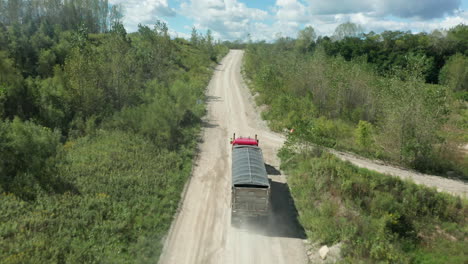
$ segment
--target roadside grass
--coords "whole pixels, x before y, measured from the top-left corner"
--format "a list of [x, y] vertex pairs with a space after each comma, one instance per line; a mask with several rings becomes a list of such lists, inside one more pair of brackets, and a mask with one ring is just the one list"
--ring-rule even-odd
[[104, 263], [138, 263], [157, 262], [162, 248], [162, 238], [167, 233], [178, 205], [182, 188], [190, 173], [193, 152], [193, 148], [176, 151], [161, 150], [155, 147], [154, 143], [138, 135], [117, 131], [99, 131], [94, 135], [81, 138], [76, 141], [67, 143], [57, 166], [57, 172], [63, 180], [72, 187], [70, 191], [60, 194], [40, 196], [34, 203], [24, 201], [12, 194], [4, 193], [0, 195], [0, 219], [2, 223], [0, 231], [0, 258], [2, 263]]
[[331, 154], [319, 150], [298, 152], [290, 147], [284, 147], [279, 154], [282, 161], [282, 167], [289, 176], [288, 181], [295, 204], [299, 212], [299, 220], [310, 239], [329, 245], [343, 242], [342, 254], [344, 263], [466, 263], [466, 254], [468, 231], [467, 219], [468, 213], [468, 204], [466, 200], [394, 177], [359, 168], [338, 159]]

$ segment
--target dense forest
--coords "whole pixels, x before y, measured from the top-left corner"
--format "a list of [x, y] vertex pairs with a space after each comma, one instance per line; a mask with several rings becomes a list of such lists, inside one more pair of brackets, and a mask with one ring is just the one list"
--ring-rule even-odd
[[466, 263], [467, 209], [467, 201], [409, 181], [359, 168], [341, 160], [326, 151], [323, 146], [352, 152], [423, 171], [468, 180], [468, 160], [463, 148], [467, 143], [468, 105], [468, 59], [467, 55], [468, 26], [460, 25], [447, 31], [413, 34], [407, 32], [359, 33], [359, 26], [349, 23], [339, 26], [333, 36], [316, 38], [314, 29], [310, 26], [301, 31], [296, 39], [280, 38], [273, 43], [251, 43], [247, 45], [244, 72], [258, 104], [264, 104], [262, 116], [275, 131], [289, 131], [286, 143], [280, 151], [281, 167], [288, 175], [288, 182], [298, 213], [298, 218], [305, 230], [309, 239], [321, 245], [340, 245], [342, 263]]
[[[446, 31], [440, 30], [435, 30], [429, 34], [425, 32], [414, 34], [409, 31], [405, 32], [399, 31], [385, 31], [379, 34], [372, 32], [366, 33], [362, 33], [357, 25], [350, 23], [346, 23], [339, 26], [332, 37], [319, 37], [314, 44], [323, 47], [327, 55], [332, 56], [341, 56], [348, 61], [364, 56], [366, 61], [375, 65], [376, 70], [379, 74], [384, 75], [391, 73], [395, 67], [407, 68], [409, 66], [407, 58], [408, 54], [420, 56], [425, 58], [422, 74], [423, 79], [428, 83], [437, 83], [446, 84], [450, 81], [445, 73], [441, 74], [442, 67], [450, 60], [453, 67], [463, 67], [464, 60], [468, 54], [468, 27], [465, 25], [460, 25]], [[465, 79], [459, 77], [459, 85], [456, 87], [456, 91], [467, 90], [468, 80], [465, 73]], [[312, 49], [316, 45], [312, 45], [307, 48]], [[450, 74], [457, 74], [453, 70]]]
[[331, 37], [316, 38], [313, 28], [309, 27], [299, 32], [297, 39], [281, 38], [273, 43], [251, 43], [246, 50], [245, 73], [252, 82], [253, 90], [259, 93], [257, 102], [270, 106], [263, 114], [274, 130], [295, 129], [294, 137], [328, 147], [353, 151], [369, 157], [382, 159], [426, 172], [466, 178], [468, 174], [468, 161], [462, 147], [468, 142], [466, 134], [468, 119], [467, 101], [468, 97], [468, 58], [466, 52], [468, 48], [468, 26], [460, 25], [443, 33], [436, 31], [430, 34], [421, 33], [416, 35], [399, 32], [384, 32], [380, 35], [371, 33], [355, 36], [357, 26], [346, 24]]
[[190, 172], [201, 118], [204, 114], [205, 89], [211, 74], [213, 65], [227, 52], [227, 48], [215, 42], [210, 32], [203, 36], [194, 30], [191, 40], [170, 38], [166, 24], [156, 20], [154, 27], [140, 25], [137, 32], [128, 34], [119, 19], [123, 18], [118, 7], [101, 0], [77, 1], [0, 0], [0, 258], [2, 263], [120, 263], [157, 261], [162, 247], [161, 240], [167, 231], [179, 202], [181, 190]]

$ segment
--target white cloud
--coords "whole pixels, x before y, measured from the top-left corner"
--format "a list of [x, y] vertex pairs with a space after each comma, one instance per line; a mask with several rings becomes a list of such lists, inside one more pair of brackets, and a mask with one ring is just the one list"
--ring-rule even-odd
[[[398, 30], [402, 31], [406, 31], [410, 30], [414, 33], [423, 32], [430, 32], [436, 29], [449, 29], [456, 26], [460, 24], [468, 24], [468, 11], [459, 11], [461, 10], [455, 12], [453, 16], [448, 16], [442, 19], [436, 19], [425, 21], [418, 20], [416, 21], [396, 21], [387, 19], [371, 18], [367, 18], [369, 23], [360, 23], [365, 27], [365, 31], [371, 31], [380, 32], [386, 30], [390, 30], [394, 31]], [[359, 19], [355, 14], [349, 18], [351, 22], [359, 23]]]
[[369, 16], [364, 13], [329, 15], [323, 15], [320, 17], [315, 16], [312, 25], [315, 28], [319, 35], [332, 35], [336, 27], [341, 23], [350, 22], [358, 24], [363, 27], [365, 32], [373, 31], [378, 33], [386, 30], [399, 31], [411, 31], [414, 33], [423, 32], [430, 32], [436, 29], [449, 29], [460, 24], [468, 24], [468, 11], [457, 10], [453, 16], [447, 16], [442, 19], [434, 19], [425, 21], [419, 20], [402, 20], [400, 21], [382, 18], [374, 16]]
[[462, 1], [458, 0], [349, 0], [345, 1], [341, 0], [309, 0], [309, 5], [312, 13], [323, 15], [342, 14], [365, 13], [369, 15], [384, 17], [383, 16], [392, 15], [396, 17], [425, 19], [440, 18], [446, 15], [452, 15], [459, 7]]
[[225, 39], [232, 39], [244, 38], [255, 29], [253, 26], [256, 21], [260, 21], [266, 19], [268, 15], [267, 11], [253, 8], [248, 8], [245, 4], [241, 3], [236, 0], [192, 0], [187, 3], [182, 3], [180, 8], [182, 14], [194, 20], [196, 28], [200, 30], [212, 29], [214, 37]]
[[[294, 20], [294, 16], [289, 16], [289, 21], [294, 21], [300, 23], [296, 31], [304, 26], [303, 24], [313, 26], [318, 35], [332, 35], [336, 27], [342, 23], [351, 22], [359, 24], [367, 31], [381, 32], [385, 30], [397, 30], [418, 32], [425, 31], [429, 32], [435, 29], [442, 28], [448, 29], [462, 23], [468, 25], [468, 12], [457, 9], [460, 3], [460, 0], [447, 0], [443, 1], [437, 0], [351, 0], [347, 1], [337, 0], [309, 0], [307, 5], [299, 3], [298, 11], [302, 15], [296, 15], [297, 19]], [[280, 9], [287, 5], [279, 5], [285, 2], [299, 2], [296, 0], [277, 0], [277, 6], [279, 6], [276, 17], [278, 21], [282, 21], [282, 17], [278, 15]], [[405, 18], [401, 19], [391, 18], [391, 16]], [[304, 7], [307, 11], [302, 11]]]
[[169, 34], [171, 37], [172, 38], [179, 38], [190, 39], [190, 34], [182, 32], [180, 32], [172, 30], [169, 27]]
[[323, 15], [346, 14], [360, 12], [368, 12], [372, 11], [374, 3], [382, 0], [349, 0], [345, 1], [341, 0], [308, 0], [310, 9], [313, 14]]
[[379, 0], [381, 1], [376, 1], [377, 5], [375, 7], [376, 11], [381, 14], [388, 15], [392, 15], [403, 18], [412, 18], [425, 19], [440, 18], [447, 14], [450, 15], [454, 13], [456, 9], [457, 10], [461, 3], [460, 0], [391, 0]]
[[310, 20], [310, 15], [305, 5], [298, 0], [277, 0], [274, 6], [270, 8], [270, 14], [264, 17], [275, 21], [271, 23], [267, 23], [261, 19], [249, 25], [252, 41], [263, 40], [271, 41], [275, 39], [279, 36], [284, 37], [296, 37], [298, 32], [304, 24]]
[[163, 17], [170, 17], [176, 15], [175, 10], [169, 7], [167, 0], [110, 0], [109, 3], [113, 5], [122, 5], [124, 14], [123, 22], [127, 30], [131, 32], [137, 30], [138, 24], [152, 24], [156, 22], [156, 20], [162, 20]]
[[278, 20], [283, 22], [288, 21], [292, 21], [300, 23], [306, 22], [308, 20], [308, 16], [306, 7], [300, 2], [296, 0], [277, 0], [276, 3], [276, 17]]

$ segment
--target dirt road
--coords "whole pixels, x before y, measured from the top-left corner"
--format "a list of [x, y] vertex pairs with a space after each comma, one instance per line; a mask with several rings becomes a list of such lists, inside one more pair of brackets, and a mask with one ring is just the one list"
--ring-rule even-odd
[[[192, 178], [186, 190], [184, 201], [168, 235], [160, 260], [160, 264], [207, 263], [259, 263], [293, 263], [297, 264], [308, 263], [303, 241], [305, 237], [303, 230], [297, 223], [295, 210], [284, 177], [278, 172], [279, 161], [275, 154], [285, 140], [282, 136], [269, 131], [255, 109], [248, 89], [243, 85], [240, 71], [243, 52], [232, 50], [223, 60], [216, 70], [208, 88], [208, 112], [203, 132], [199, 158], [195, 165]], [[229, 139], [235, 131], [236, 135], [249, 136], [258, 135], [272, 183], [272, 201], [273, 215], [268, 223], [248, 222], [237, 228], [231, 227], [230, 220], [231, 153]]]
[[438, 191], [445, 192], [462, 197], [468, 198], [468, 183], [458, 180], [450, 179], [437, 176], [420, 173], [404, 168], [386, 165], [381, 162], [370, 160], [353, 154], [332, 150], [328, 150], [342, 160], [348, 161], [359, 167], [399, 177], [403, 179], [409, 179], [413, 181], [417, 184], [421, 184], [430, 187], [435, 187]]

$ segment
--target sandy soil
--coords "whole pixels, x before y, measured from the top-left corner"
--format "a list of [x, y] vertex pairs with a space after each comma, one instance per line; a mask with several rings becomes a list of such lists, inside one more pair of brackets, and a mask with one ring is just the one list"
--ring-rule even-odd
[[[202, 141], [199, 145], [200, 154], [195, 166], [192, 177], [184, 194], [184, 201], [167, 237], [160, 263], [164, 264], [203, 263], [259, 263], [308, 263], [303, 241], [305, 237], [303, 229], [297, 222], [295, 209], [284, 176], [278, 171], [279, 161], [275, 154], [285, 140], [282, 136], [269, 131], [254, 107], [251, 95], [242, 81], [240, 72], [243, 51], [232, 50], [223, 60], [216, 70], [208, 88], [208, 112], [204, 125]], [[234, 132], [238, 135], [251, 136], [258, 135], [272, 183], [272, 204], [273, 214], [267, 223], [254, 221], [244, 222], [240, 228], [231, 227], [230, 214], [231, 156], [229, 140]]]

